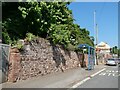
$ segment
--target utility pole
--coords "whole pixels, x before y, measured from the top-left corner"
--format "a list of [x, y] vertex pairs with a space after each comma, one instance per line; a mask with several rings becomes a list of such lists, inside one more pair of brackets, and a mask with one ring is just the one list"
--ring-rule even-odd
[[[96, 33], [96, 9], [94, 12], [94, 38], [97, 36], [95, 35]], [[95, 56], [94, 55], [95, 58], [95, 66], [97, 64], [96, 61], [96, 45], [95, 41], [96, 43], [96, 39], [94, 42], [94, 46], [95, 50], [94, 49], [95, 54], [94, 52]]]
[[[94, 12], [94, 39], [96, 36], [95, 37], [96, 30], [96, 9]], [[95, 44], [96, 39], [94, 42], [94, 46]]]
[[[98, 24], [96, 24], [96, 45], [98, 45]], [[98, 66], [98, 51], [96, 54], [96, 63]]]
[[98, 45], [98, 24], [96, 24], [96, 45]]

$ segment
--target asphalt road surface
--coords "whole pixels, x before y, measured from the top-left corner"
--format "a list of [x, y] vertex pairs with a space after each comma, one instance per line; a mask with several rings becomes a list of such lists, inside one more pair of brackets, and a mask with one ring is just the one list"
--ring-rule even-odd
[[118, 66], [107, 66], [105, 70], [93, 77], [79, 86], [76, 88], [118, 88], [118, 75], [119, 77], [118, 70]]

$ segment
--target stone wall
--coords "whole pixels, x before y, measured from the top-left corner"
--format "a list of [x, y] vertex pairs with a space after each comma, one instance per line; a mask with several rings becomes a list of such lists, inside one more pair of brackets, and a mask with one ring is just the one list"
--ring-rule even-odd
[[15, 82], [17, 78], [21, 68], [21, 61], [20, 63], [21, 60], [20, 53], [18, 49], [16, 48], [11, 48], [10, 51], [10, 55], [9, 64], [8, 77], [8, 81], [13, 82]]
[[64, 48], [57, 45], [57, 46], [54, 45], [47, 40], [43, 39], [44, 38], [40, 38], [30, 42], [25, 42], [24, 48], [23, 51], [20, 52], [14, 48], [11, 49], [9, 65], [8, 81], [13, 82], [15, 82], [19, 80], [25, 80], [31, 77], [34, 77], [40, 75], [42, 76], [48, 74], [58, 72], [63, 72], [68, 69], [80, 67], [81, 65], [82, 56], [80, 54], [73, 51], [68, 51], [64, 49]]

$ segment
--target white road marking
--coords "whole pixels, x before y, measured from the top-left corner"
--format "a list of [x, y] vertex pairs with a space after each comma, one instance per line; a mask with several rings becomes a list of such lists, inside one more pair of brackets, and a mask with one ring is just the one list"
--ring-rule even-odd
[[107, 74], [105, 73], [101, 73], [98, 75], [103, 75], [103, 76]]
[[117, 77], [119, 76], [118, 73], [120, 71], [116, 70], [118, 71], [114, 70], [116, 71], [112, 70], [113, 71], [109, 70], [106, 70], [106, 72], [103, 72], [98, 75], [104, 76], [104, 75]]
[[114, 72], [113, 70], [112, 72]]
[[110, 70], [106, 70], [106, 72], [110, 72]]
[[113, 75], [114, 76], [115, 76], [114, 72]]
[[93, 77], [106, 69], [105, 67], [104, 69], [103, 69], [92, 75], [90, 76]]
[[[79, 82], [71, 87], [72, 88], [76, 88], [82, 84], [90, 79], [90, 77], [87, 77], [87, 78]], [[106, 68], [103, 69], [91, 75], [91, 77], [93, 77], [106, 69]]]
[[91, 78], [89, 77], [85, 79], [73, 86], [71, 87], [73, 88], [77, 88], [77, 87], [85, 82]]
[[115, 72], [113, 71], [107, 70], [106, 72]]
[[105, 76], [105, 75], [109, 76], [113, 76], [116, 77], [120, 76], [120, 74], [112, 73], [102, 73], [98, 74], [101, 76]]
[[108, 73], [108, 77], [109, 76], [113, 73]]
[[117, 70], [116, 72], [118, 72]]

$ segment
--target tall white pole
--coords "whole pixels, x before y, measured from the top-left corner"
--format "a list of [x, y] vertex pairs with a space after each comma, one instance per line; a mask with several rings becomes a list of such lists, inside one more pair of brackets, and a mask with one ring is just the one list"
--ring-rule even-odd
[[[95, 38], [96, 36], [96, 9], [94, 12], [94, 38], [97, 39]], [[96, 41], [95, 39], [94, 43], [95, 53], [95, 57], [94, 55], [95, 59], [95, 66], [96, 64], [96, 42], [95, 44]]]
[[98, 24], [96, 24], [96, 46], [98, 43]]
[[96, 9], [94, 12], [94, 36], [95, 40], [94, 43], [96, 46], [96, 28], [97, 24], [96, 23]]
[[[98, 24], [96, 24], [96, 45], [98, 45]], [[98, 51], [96, 54], [96, 63], [98, 66]]]

